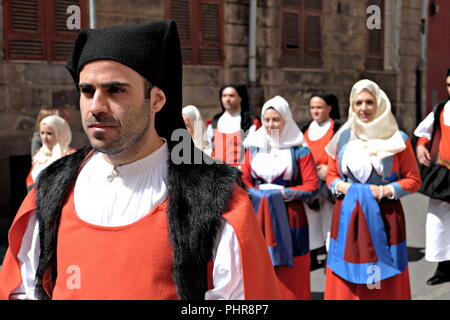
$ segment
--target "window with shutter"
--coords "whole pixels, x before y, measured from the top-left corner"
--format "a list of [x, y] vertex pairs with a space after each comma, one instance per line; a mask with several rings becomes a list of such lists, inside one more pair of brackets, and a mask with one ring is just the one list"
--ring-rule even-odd
[[367, 3], [368, 6], [372, 5], [376, 5], [380, 7], [381, 11], [381, 29], [375, 29], [367, 31], [367, 41], [366, 64], [366, 69], [371, 70], [384, 70], [384, 0], [368, 0]]
[[208, 65], [221, 65], [223, 60], [223, 1], [217, 0], [169, 0], [167, 4], [167, 17], [176, 20], [179, 32], [182, 51], [183, 64]]
[[283, 0], [281, 10], [282, 55], [281, 60], [281, 64], [286, 67], [320, 68], [322, 64], [321, 54], [322, 50], [322, 0]]
[[4, 41], [5, 59], [10, 60], [36, 60], [59, 61], [66, 61], [70, 56], [74, 40], [79, 30], [68, 30], [67, 25], [68, 14], [66, 9], [71, 5], [75, 5], [79, 6], [81, 15], [81, 28], [86, 27], [87, 5], [85, 0], [3, 0]]

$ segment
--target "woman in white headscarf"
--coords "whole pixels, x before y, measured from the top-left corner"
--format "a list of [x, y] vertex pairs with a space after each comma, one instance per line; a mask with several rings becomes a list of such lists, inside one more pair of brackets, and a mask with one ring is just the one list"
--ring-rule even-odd
[[202, 116], [197, 107], [193, 105], [187, 105], [182, 110], [182, 114], [185, 124], [186, 128], [191, 136], [193, 140], [195, 146], [204, 152], [208, 155], [211, 155], [211, 149], [208, 144], [206, 131]]
[[421, 181], [414, 153], [408, 137], [404, 132], [400, 131], [391, 110], [391, 104], [385, 92], [375, 83], [369, 80], [360, 80], [353, 86], [350, 96], [349, 118], [325, 148], [329, 155], [327, 183], [330, 189], [338, 198], [334, 208], [331, 229], [331, 236], [327, 262], [326, 275], [325, 299], [387, 299], [411, 299], [409, 282], [405, 224], [403, 211], [399, 198], [417, 191], [421, 185]]
[[310, 299], [310, 266], [308, 224], [304, 208], [303, 200], [311, 198], [317, 193], [318, 185], [318, 179], [313, 158], [304, 141], [302, 133], [294, 121], [287, 101], [279, 95], [265, 102], [261, 114], [263, 126], [244, 140], [244, 146], [246, 150], [246, 160], [241, 167], [244, 182], [248, 188], [251, 199], [265, 236], [267, 244], [278, 279], [283, 298], [291, 300], [297, 299], [301, 300]]
[[55, 161], [66, 155], [70, 154], [76, 151], [76, 150], [70, 147], [72, 136], [70, 128], [67, 122], [61, 117], [57, 115], [50, 115], [41, 120], [39, 125], [40, 131], [40, 137], [42, 142], [42, 146], [32, 159], [32, 167], [26, 181], [27, 189], [30, 190], [34, 185], [37, 180], [39, 173]]

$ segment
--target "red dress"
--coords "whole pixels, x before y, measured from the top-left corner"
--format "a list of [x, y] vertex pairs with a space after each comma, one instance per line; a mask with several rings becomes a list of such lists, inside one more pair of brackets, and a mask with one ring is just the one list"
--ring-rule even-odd
[[[292, 257], [293, 266], [279, 265], [274, 266], [281, 292], [282, 298], [286, 300], [308, 300], [311, 298], [310, 287], [310, 264], [308, 230], [308, 223], [304, 207], [303, 200], [313, 197], [318, 187], [318, 183], [314, 161], [312, 155], [307, 147], [297, 147], [290, 150], [294, 154], [295, 166], [298, 170], [296, 176], [292, 178], [291, 182], [283, 181], [287, 184], [283, 191], [288, 195], [295, 198], [297, 200], [285, 203], [287, 218], [285, 221], [289, 224], [285, 230], [290, 230], [294, 248]], [[277, 235], [272, 224], [273, 218], [273, 213], [262, 203], [257, 211], [257, 217], [263, 231], [268, 249], [270, 250], [278, 245], [277, 240]], [[248, 159], [242, 167], [244, 184], [249, 188], [258, 189], [258, 181], [252, 175], [251, 159], [252, 157], [250, 150], [246, 154], [246, 159]]]
[[[414, 152], [410, 142], [406, 135], [402, 133], [407, 148], [391, 157], [383, 159], [384, 167], [382, 176], [378, 176], [380, 184], [392, 186], [395, 190], [396, 200], [383, 199], [379, 204], [389, 247], [406, 241], [406, 229], [404, 213], [399, 198], [408, 194], [416, 192], [421, 185], [421, 181]], [[379, 281], [375, 288], [370, 289], [367, 284], [358, 284], [347, 281], [340, 277], [327, 267], [324, 298], [326, 300], [373, 300], [377, 299], [390, 300], [411, 300], [411, 295], [408, 270], [407, 266], [401, 273], [387, 279]], [[347, 246], [351, 246], [349, 250], [351, 258], [364, 256], [370, 248], [365, 247], [363, 240], [367, 237], [368, 232], [364, 230], [365, 220], [357, 216], [351, 227], [357, 229], [358, 240], [352, 243], [347, 237]], [[341, 153], [334, 159], [329, 157], [327, 183], [332, 189], [339, 181], [343, 181], [343, 174], [339, 166]], [[338, 200], [334, 206], [331, 229], [331, 239], [337, 242], [342, 200]], [[347, 141], [340, 141], [342, 147], [341, 150], [345, 150]], [[346, 135], [342, 134], [341, 138]]]

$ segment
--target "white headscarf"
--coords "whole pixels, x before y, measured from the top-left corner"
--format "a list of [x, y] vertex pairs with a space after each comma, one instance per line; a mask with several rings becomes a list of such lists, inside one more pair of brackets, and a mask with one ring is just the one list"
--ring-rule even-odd
[[51, 151], [44, 143], [33, 159], [33, 163], [36, 165], [43, 165], [48, 166], [53, 162], [66, 155], [70, 145], [72, 136], [70, 128], [66, 121], [58, 115], [50, 115], [41, 120], [40, 125], [45, 124], [49, 126], [53, 131], [55, 135], [55, 144]]
[[263, 106], [261, 113], [261, 118], [262, 120], [267, 109], [272, 108], [276, 110], [283, 118], [285, 122], [284, 128], [280, 134], [276, 136], [272, 136], [268, 134], [264, 126], [264, 125], [255, 132], [246, 138], [243, 143], [245, 147], [253, 146], [265, 150], [267, 150], [269, 146], [273, 148], [285, 149], [305, 144], [304, 137], [301, 131], [293, 119], [288, 102], [282, 96], [275, 96], [275, 97], [267, 101]]
[[182, 110], [182, 114], [188, 117], [193, 127], [193, 134], [192, 138], [195, 145], [198, 148], [205, 151], [209, 148], [207, 138], [205, 127], [202, 116], [197, 107], [193, 105], [187, 105]]
[[[365, 141], [368, 150], [371, 155], [376, 155], [379, 160], [395, 154], [404, 150], [406, 146], [400, 132], [394, 116], [391, 111], [391, 103], [385, 92], [374, 82], [366, 79], [358, 81], [353, 87], [350, 96], [349, 116], [347, 121], [338, 131], [325, 149], [334, 160], [336, 156], [338, 143], [340, 136], [346, 129], [350, 128], [357, 138]], [[353, 110], [353, 104], [357, 97], [363, 90], [367, 90], [375, 97], [377, 107], [374, 120], [368, 123], [361, 121]]]

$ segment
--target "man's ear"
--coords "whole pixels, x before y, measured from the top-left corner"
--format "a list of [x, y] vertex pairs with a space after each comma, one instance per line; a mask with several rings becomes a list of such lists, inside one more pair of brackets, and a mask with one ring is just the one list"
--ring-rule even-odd
[[151, 100], [150, 98], [151, 104], [151, 110], [154, 114], [158, 112], [162, 109], [166, 102], [166, 97], [164, 93], [161, 89], [157, 87], [153, 87], [151, 90], [150, 95], [151, 93]]

